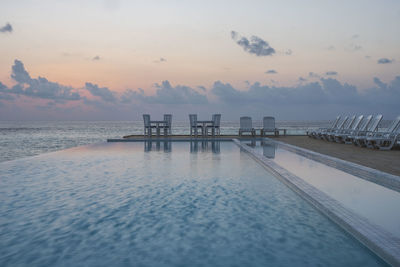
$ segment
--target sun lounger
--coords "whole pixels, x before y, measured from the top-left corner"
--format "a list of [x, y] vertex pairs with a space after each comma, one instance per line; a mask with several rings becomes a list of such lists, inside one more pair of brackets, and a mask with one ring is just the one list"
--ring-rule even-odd
[[369, 136], [371, 136], [377, 131], [379, 123], [380, 123], [383, 117], [382, 115], [376, 115], [371, 121], [366, 130], [367, 131], [359, 131], [353, 140], [353, 144], [358, 145], [356, 146], [366, 147], [366, 138]]
[[385, 132], [376, 132], [372, 135], [367, 137], [365, 142], [366, 142], [367, 147], [374, 148], [378, 148], [382, 150], [388, 150], [392, 149], [396, 144], [397, 146], [400, 139], [400, 116], [399, 116], [394, 120], [393, 120], [390, 126], [389, 126]]
[[343, 118], [344, 119], [340, 121], [335, 129], [332, 129], [321, 134], [321, 139], [323, 139], [327, 141], [331, 140], [330, 139], [330, 134], [333, 133], [334, 133], [339, 130], [343, 129], [344, 126], [348, 119], [348, 116], [346, 116]]
[[325, 134], [335, 130], [338, 129], [338, 124], [340, 123], [341, 117], [342, 116], [338, 116], [331, 126], [330, 128], [320, 128], [316, 133], [315, 138], [320, 139], [322, 140], [324, 135]]
[[371, 122], [372, 118], [372, 115], [369, 115], [363, 119], [360, 124], [360, 126], [357, 130], [353, 131], [348, 135], [346, 136], [344, 140], [345, 144], [352, 144], [354, 141], [359, 132], [363, 132], [366, 131]]
[[331, 132], [327, 135], [328, 140], [331, 141], [335, 141], [335, 139], [336, 135], [346, 131], [350, 129], [351, 129], [352, 126], [355, 120], [356, 116], [354, 114], [352, 117], [348, 118], [348, 120], [344, 123], [342, 128]]
[[239, 136], [243, 136], [241, 135], [246, 132], [250, 132], [253, 137], [255, 136], [255, 130], [252, 125], [252, 118], [250, 117], [244, 116], [246, 117], [240, 117], [240, 123]]
[[322, 135], [323, 133], [336, 128], [339, 121], [341, 117], [342, 116], [337, 116], [335, 120], [333, 121], [331, 126], [328, 128], [320, 128], [316, 130], [309, 132], [307, 132], [307, 134], [308, 136], [313, 138], [322, 139]]
[[350, 128], [346, 130], [344, 130], [340, 132], [335, 134], [335, 141], [339, 143], [345, 143], [347, 136], [354, 134], [352, 133], [356, 131], [357, 131], [363, 118], [364, 118], [364, 115], [360, 115], [354, 120]]

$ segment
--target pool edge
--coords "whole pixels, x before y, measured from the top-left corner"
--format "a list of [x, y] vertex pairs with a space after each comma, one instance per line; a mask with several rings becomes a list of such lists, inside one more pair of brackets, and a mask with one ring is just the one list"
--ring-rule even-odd
[[375, 169], [351, 162], [330, 156], [302, 148], [279, 141], [269, 139], [285, 149], [292, 152], [305, 157], [312, 160], [322, 163], [326, 165], [340, 170], [353, 175], [359, 178], [366, 180], [395, 191], [400, 192], [400, 176], [398, 176], [381, 171]]

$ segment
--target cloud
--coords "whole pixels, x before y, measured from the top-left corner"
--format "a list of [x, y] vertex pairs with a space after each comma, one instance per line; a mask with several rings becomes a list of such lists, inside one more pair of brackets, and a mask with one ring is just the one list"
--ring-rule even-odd
[[8, 90], [7, 86], [5, 86], [1, 81], [0, 84], [0, 92], [3, 92]]
[[373, 87], [366, 90], [362, 96], [370, 105], [373, 105], [383, 110], [389, 109], [393, 112], [393, 116], [398, 116], [398, 99], [400, 99], [400, 76], [396, 76], [390, 83], [386, 83], [382, 82], [379, 78], [375, 77], [373, 80], [377, 87]]
[[383, 83], [379, 78], [375, 77], [373, 78], [374, 84], [375, 84], [379, 87], [378, 88], [382, 89], [386, 89], [387, 88], [387, 84]]
[[9, 23], [8, 22], [5, 26], [1, 27], [0, 28], [0, 33], [4, 33], [9, 32], [10, 34], [13, 30], [13, 28], [11, 24]]
[[313, 72], [309, 72], [309, 73], [308, 77], [311, 78], [319, 78], [321, 77], [317, 74]]
[[90, 93], [94, 96], [100, 97], [103, 101], [108, 102], [116, 102], [117, 99], [112, 91], [106, 87], [101, 87], [103, 88], [98, 87], [98, 85], [90, 83], [91, 82], [86, 82], [85, 87]]
[[56, 100], [61, 102], [69, 100], [79, 100], [80, 96], [78, 92], [75, 92], [74, 88], [68, 86], [64, 86], [57, 83], [48, 81], [47, 79], [39, 76], [37, 79], [32, 78], [27, 71], [26, 71], [22, 62], [16, 59], [12, 68], [11, 78], [18, 83], [11, 88], [3, 89], [1, 90], [11, 94], [22, 95], [37, 98]]
[[391, 60], [387, 58], [382, 58], [378, 59], [377, 63], [380, 64], [390, 64], [394, 62], [393, 58], [392, 60]]
[[338, 72], [334, 71], [330, 71], [326, 72], [326, 75], [331, 76], [339, 75], [338, 74]]
[[247, 91], [243, 91], [236, 89], [228, 83], [223, 83], [217, 80], [212, 87], [211, 92], [218, 97], [220, 102], [234, 106], [239, 105], [243, 108], [247, 105], [263, 107], [266, 103], [267, 104], [276, 106], [282, 104], [286, 105], [291, 104], [307, 104], [320, 103], [321, 100], [326, 102], [327, 95], [324, 93], [320, 84], [316, 82], [305, 85], [300, 85], [296, 87], [270, 87], [266, 85], [262, 85], [258, 82], [251, 85]]
[[277, 74], [277, 71], [273, 69], [267, 71], [264, 73], [269, 74]]
[[128, 90], [123, 94], [122, 99], [125, 103], [133, 100], [140, 101], [147, 103], [160, 104], [198, 104], [207, 104], [208, 102], [206, 95], [200, 93], [190, 87], [178, 85], [174, 87], [167, 80], [159, 84], [155, 84], [157, 90], [155, 95], [149, 96], [145, 95], [143, 90], [139, 90], [138, 92], [132, 90]]
[[[24, 67], [21, 61], [16, 60], [12, 68], [11, 78], [17, 83], [10, 88], [0, 82], [0, 118], [10, 119], [16, 114], [24, 113], [27, 118], [32, 118], [38, 113], [28, 113], [27, 103], [32, 103], [32, 112], [40, 110], [53, 118], [69, 116], [84, 116], [88, 109], [92, 111], [90, 119], [128, 119], [126, 113], [130, 116], [150, 112], [160, 114], [168, 110], [181, 119], [186, 118], [188, 113], [197, 112], [206, 114], [214, 112], [221, 112], [226, 119], [236, 119], [241, 115], [247, 114], [259, 118], [263, 115], [270, 114], [276, 116], [280, 119], [322, 119], [342, 113], [382, 113], [386, 118], [398, 116], [398, 99], [400, 99], [400, 75], [389, 82], [382, 81], [377, 77], [373, 77], [374, 85], [370, 88], [359, 90], [353, 85], [341, 82], [333, 78], [321, 78], [315, 79], [299, 77], [299, 83], [292, 86], [282, 86], [271, 80], [272, 85], [268, 85], [257, 82], [244, 84], [242, 89], [225, 82], [217, 81], [210, 87], [199, 86], [193, 87], [182, 85], [172, 86], [169, 81], [164, 81], [159, 84], [155, 84], [156, 90], [154, 94], [148, 96], [143, 89], [134, 90], [128, 89], [121, 94], [95, 84], [87, 82], [83, 88], [78, 89], [58, 84], [41, 77], [33, 78]], [[27, 100], [18, 96], [27, 96], [31, 98], [40, 98], [40, 101]], [[315, 78], [320, 76], [311, 72], [308, 76]], [[71, 108], [71, 114], [65, 114], [66, 108]], [[75, 101], [68, 105], [59, 105], [68, 101]], [[78, 93], [87, 90], [83, 96]]]
[[[284, 110], [285, 108], [302, 106], [310, 110], [317, 106], [321, 108], [331, 109], [337, 113], [342, 112], [349, 112], [352, 110], [360, 112], [381, 112], [394, 113], [397, 101], [400, 99], [400, 76], [398, 76], [389, 84], [385, 84], [378, 79], [374, 79], [377, 86], [367, 90], [358, 91], [356, 87], [350, 84], [342, 83], [335, 79], [329, 78], [322, 78], [318, 81], [290, 87], [281, 86], [279, 87], [263, 85], [257, 82], [249, 86], [249, 89], [245, 91], [234, 88], [231, 84], [218, 81], [214, 83], [211, 89], [211, 93], [217, 96], [219, 102], [232, 107], [240, 106], [242, 110], [249, 108], [258, 108], [261, 110], [267, 105], [279, 110]], [[379, 99], [380, 106], [374, 104], [376, 98]], [[374, 110], [367, 110], [372, 105], [376, 105]]]
[[208, 91], [207, 90], [204, 86], [197, 86], [197, 88], [204, 92]]
[[327, 50], [331, 51], [335, 50], [335, 46], [331, 45], [327, 47]]
[[354, 34], [353, 36], [352, 34], [352, 39], [356, 39], [360, 37], [359, 36], [358, 34]]
[[97, 55], [91, 59], [94, 61], [97, 61], [101, 59], [100, 56]]
[[231, 38], [248, 53], [253, 54], [257, 56], [270, 56], [274, 54], [275, 53], [275, 49], [270, 46], [267, 42], [260, 38], [256, 36], [252, 36], [251, 35], [250, 40], [245, 37], [241, 36], [236, 32], [235, 31], [231, 31]]
[[154, 61], [154, 63], [160, 63], [168, 61], [164, 58], [162, 57], [159, 59]]
[[362, 50], [362, 46], [357, 44], [352, 43], [350, 44], [346, 47], [345, 46], [345, 50], [352, 52], [356, 52]]

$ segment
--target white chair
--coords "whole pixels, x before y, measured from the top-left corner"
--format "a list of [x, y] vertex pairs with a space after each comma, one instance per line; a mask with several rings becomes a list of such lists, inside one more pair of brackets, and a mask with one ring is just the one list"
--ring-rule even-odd
[[220, 126], [221, 114], [213, 114], [212, 117], [212, 124], [206, 127], [207, 134], [208, 136], [208, 129], [210, 128], [212, 132], [212, 136], [219, 135], [220, 135]]
[[253, 137], [255, 136], [255, 130], [252, 126], [252, 118], [247, 116], [243, 116], [245, 117], [240, 117], [240, 123], [239, 136], [243, 136], [241, 135], [246, 132], [250, 132]]
[[164, 114], [164, 122], [165, 120], [164, 129], [164, 135], [171, 135], [172, 133], [172, 115], [170, 114]]
[[368, 136], [371, 136], [377, 131], [379, 123], [380, 123], [383, 117], [382, 115], [376, 115], [371, 121], [366, 130], [367, 131], [359, 131], [353, 140], [353, 144], [358, 145], [356, 146], [366, 147], [366, 140]]
[[156, 126], [151, 126], [150, 119], [150, 115], [148, 114], [143, 114], [144, 126], [144, 136], [148, 135], [149, 137], [152, 136], [152, 128], [156, 128]]
[[265, 134], [268, 133], [273, 133], [275, 137], [276, 136], [279, 135], [279, 131], [275, 126], [275, 118], [270, 116], [267, 116], [263, 118], [263, 127], [260, 131], [260, 135], [263, 136], [267, 135]]
[[190, 126], [190, 136], [192, 136], [193, 135], [197, 137], [198, 135], [198, 129], [199, 127], [202, 131], [203, 133], [203, 129], [202, 126], [197, 124], [197, 114], [189, 114]]
[[387, 129], [385, 132], [377, 132], [372, 135], [373, 136], [368, 136], [366, 139], [366, 143], [367, 147], [374, 148], [378, 148], [381, 150], [389, 150], [393, 148], [400, 140], [400, 116], [399, 116], [394, 120], [393, 120], [391, 124]]
[[364, 115], [359, 115], [354, 121], [350, 128], [346, 130], [344, 130], [339, 133], [335, 134], [335, 141], [339, 143], [345, 143], [347, 140], [347, 136], [352, 134], [355, 131], [357, 131], [363, 118], [364, 118]]

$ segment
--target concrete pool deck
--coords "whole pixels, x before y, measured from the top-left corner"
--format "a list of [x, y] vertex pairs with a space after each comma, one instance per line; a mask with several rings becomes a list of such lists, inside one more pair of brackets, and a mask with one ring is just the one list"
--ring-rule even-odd
[[341, 144], [327, 141], [310, 138], [306, 136], [279, 136], [281, 137], [274, 138], [274, 140], [283, 142], [292, 145], [303, 148], [322, 154], [358, 164], [394, 175], [400, 176], [400, 150], [396, 149], [388, 151], [384, 151], [359, 147], [352, 145]]

